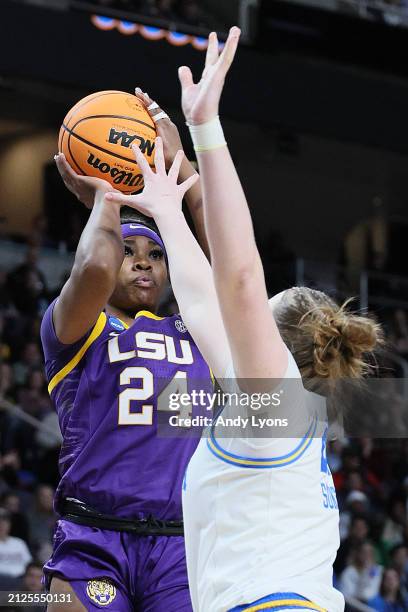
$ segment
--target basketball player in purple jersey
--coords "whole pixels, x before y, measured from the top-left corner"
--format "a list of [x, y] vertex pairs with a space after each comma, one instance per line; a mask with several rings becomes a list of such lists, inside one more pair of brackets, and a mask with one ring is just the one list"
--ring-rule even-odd
[[[55, 497], [55, 507], [60, 516], [55, 533], [53, 555], [43, 570], [51, 593], [71, 595], [70, 611], [105, 609], [112, 611], [168, 612], [191, 611], [181, 519], [181, 488], [185, 469], [199, 441], [199, 435], [183, 428], [173, 437], [157, 436], [158, 424], [168, 408], [165, 402], [167, 385], [173, 381], [190, 391], [196, 388], [212, 391], [212, 383], [209, 369], [179, 316], [160, 318], [154, 314], [167, 280], [166, 252], [155, 227], [137, 213], [106, 201], [105, 196], [113, 187], [99, 179], [78, 176], [70, 169], [63, 156], [58, 155], [56, 162], [65, 183], [92, 211], [79, 243], [71, 276], [44, 316], [41, 332], [49, 390], [57, 411], [64, 439], [60, 456], [61, 480]], [[184, 181], [180, 186], [180, 198], [190, 189], [188, 197], [196, 223], [202, 228], [199, 206], [200, 193], [194, 169], [184, 161]], [[168, 142], [173, 138], [179, 148], [172, 124], [165, 118]], [[54, 602], [48, 606], [49, 612], [67, 609], [66, 604]], [[193, 416], [203, 413], [202, 408], [185, 409]]]

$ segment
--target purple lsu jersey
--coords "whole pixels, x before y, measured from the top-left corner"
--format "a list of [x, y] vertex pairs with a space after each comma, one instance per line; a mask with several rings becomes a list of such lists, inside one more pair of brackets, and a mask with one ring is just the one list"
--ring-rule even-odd
[[[162, 319], [144, 310], [137, 314], [131, 328], [117, 318], [102, 312], [95, 325], [84, 338], [72, 345], [63, 345], [56, 337], [52, 319], [54, 302], [47, 310], [42, 321], [41, 333], [49, 391], [58, 414], [63, 440], [59, 462], [61, 480], [56, 493], [55, 508], [59, 511], [61, 499], [69, 497], [86, 503], [103, 513], [121, 517], [144, 518], [151, 514], [161, 520], [176, 520], [182, 518], [181, 499], [182, 482], [187, 465], [199, 442], [199, 431], [181, 427], [168, 426], [179, 413], [169, 411], [169, 393], [177, 389], [179, 393], [193, 390], [211, 392], [213, 386], [209, 369], [179, 315]], [[205, 405], [186, 407], [189, 416], [207, 415]], [[161, 423], [167, 424], [162, 431]]]

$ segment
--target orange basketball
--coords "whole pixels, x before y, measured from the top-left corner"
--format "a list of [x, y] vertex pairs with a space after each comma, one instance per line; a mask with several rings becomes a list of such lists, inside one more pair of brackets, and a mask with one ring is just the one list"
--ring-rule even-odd
[[102, 178], [108, 181], [117, 189], [126, 194], [141, 192], [144, 186], [143, 176], [135, 160], [131, 146], [135, 144], [139, 146], [150, 165], [153, 165], [156, 131], [155, 124], [141, 102], [136, 96], [120, 91], [103, 91], [87, 96], [76, 104], [66, 116], [60, 130], [59, 139], [59, 151], [64, 153], [69, 164], [78, 174]]

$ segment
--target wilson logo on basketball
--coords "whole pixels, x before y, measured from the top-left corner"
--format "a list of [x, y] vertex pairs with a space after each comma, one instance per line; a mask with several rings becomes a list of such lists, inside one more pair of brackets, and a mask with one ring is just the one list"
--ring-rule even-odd
[[141, 173], [135, 174], [131, 172], [122, 171], [115, 167], [111, 167], [108, 163], [102, 161], [91, 153], [87, 160], [87, 164], [98, 170], [103, 174], [109, 174], [112, 178], [115, 185], [125, 185], [131, 187], [138, 187], [143, 185], [143, 176]]
[[151, 156], [155, 147], [155, 143], [145, 139], [138, 135], [130, 135], [124, 131], [120, 132], [111, 127], [108, 140], [109, 144], [119, 145], [126, 148], [130, 148], [131, 146], [136, 140], [140, 142], [139, 147], [142, 153]]

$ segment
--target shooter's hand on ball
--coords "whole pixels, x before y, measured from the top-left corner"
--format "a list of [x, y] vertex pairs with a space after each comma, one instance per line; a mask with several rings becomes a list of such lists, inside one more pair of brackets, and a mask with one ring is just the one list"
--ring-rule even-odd
[[[161, 137], [163, 141], [164, 157], [165, 158], [166, 170], [170, 168], [175, 158], [178, 151], [183, 149], [178, 129], [166, 112], [145, 92], [144, 92], [139, 88], [135, 88], [135, 96], [143, 103], [147, 111], [152, 118], [156, 125], [157, 135]], [[154, 118], [159, 117], [159, 119]]]
[[240, 31], [239, 27], [232, 27], [224, 48], [220, 55], [217, 35], [213, 31], [209, 36], [205, 67], [200, 81], [195, 85], [191, 70], [186, 66], [179, 67], [179, 77], [182, 89], [182, 106], [185, 117], [189, 125], [197, 125], [205, 123], [215, 118], [219, 113], [219, 103], [226, 76], [234, 58], [240, 37]]
[[176, 155], [173, 163], [168, 173], [166, 171], [162, 138], [156, 138], [155, 165], [156, 172], [153, 172], [145, 158], [136, 145], [132, 147], [138, 164], [143, 174], [145, 186], [141, 194], [127, 196], [118, 192], [105, 194], [106, 200], [134, 208], [146, 215], [156, 219], [160, 215], [180, 212], [182, 207], [182, 201], [185, 194], [199, 178], [197, 173], [180, 184], [177, 183], [181, 165], [185, 154], [181, 149]]
[[104, 192], [113, 192], [117, 191], [106, 181], [98, 178], [78, 175], [74, 172], [63, 154], [59, 153], [54, 157], [56, 165], [64, 183], [68, 190], [72, 192], [77, 198], [81, 202], [89, 209], [92, 209], [97, 191]]

